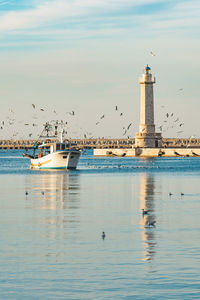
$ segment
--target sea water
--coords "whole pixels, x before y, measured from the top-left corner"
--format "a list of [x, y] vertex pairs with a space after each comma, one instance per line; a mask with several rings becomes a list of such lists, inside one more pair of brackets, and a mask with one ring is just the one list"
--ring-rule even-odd
[[[193, 299], [200, 299], [200, 158], [164, 158], [146, 159], [118, 157], [94, 157], [91, 150], [83, 152], [76, 171], [35, 171], [29, 169], [29, 160], [22, 157], [23, 151], [17, 150], [0, 151], [0, 299]], [[142, 208], [149, 211], [147, 215], [142, 214]], [[147, 225], [155, 221], [155, 227]], [[103, 230], [107, 236], [102, 240]]]

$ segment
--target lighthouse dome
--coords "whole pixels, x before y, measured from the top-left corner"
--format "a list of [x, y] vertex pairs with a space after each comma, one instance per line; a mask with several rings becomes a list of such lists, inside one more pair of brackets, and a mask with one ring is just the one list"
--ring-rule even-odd
[[147, 67], [146, 65], [145, 70], [151, 70], [151, 69], [148, 65], [147, 63]]
[[148, 65], [147, 63], [147, 65], [144, 69], [144, 73], [146, 74], [150, 74], [151, 72], [150, 73], [151, 69]]

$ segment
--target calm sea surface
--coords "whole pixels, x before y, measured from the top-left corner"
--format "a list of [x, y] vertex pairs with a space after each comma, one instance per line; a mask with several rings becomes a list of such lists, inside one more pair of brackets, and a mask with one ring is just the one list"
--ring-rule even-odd
[[[87, 151], [82, 155], [77, 171], [34, 171], [29, 169], [29, 160], [22, 157], [22, 151], [14, 150], [0, 151], [0, 299], [149, 299], [200, 299], [200, 158], [163, 158], [149, 159], [127, 158], [94, 158], [91, 151]], [[147, 223], [156, 220], [156, 227], [148, 228]], [[143, 217], [141, 212], [142, 208], [149, 210], [149, 214]], [[104, 240], [100, 237], [104, 230], [107, 236]]]

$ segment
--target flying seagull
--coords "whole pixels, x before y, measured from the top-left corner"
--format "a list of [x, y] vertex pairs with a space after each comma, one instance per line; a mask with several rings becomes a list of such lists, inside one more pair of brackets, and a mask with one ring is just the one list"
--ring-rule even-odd
[[151, 50], [150, 54], [153, 56], [155, 56], [155, 52], [154, 54]]
[[73, 111], [69, 112], [66, 112], [66, 113], [74, 116], [75, 114], [75, 112]]
[[127, 132], [127, 131], [126, 129], [123, 135], [124, 136]]
[[132, 123], [130, 123], [127, 128], [128, 131], [130, 127], [131, 127]]

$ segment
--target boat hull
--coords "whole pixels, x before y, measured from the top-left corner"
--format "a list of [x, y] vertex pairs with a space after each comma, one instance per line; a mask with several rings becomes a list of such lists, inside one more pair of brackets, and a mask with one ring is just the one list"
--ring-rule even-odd
[[68, 150], [70, 151], [63, 150], [65, 151], [60, 151], [49, 154], [46, 155], [40, 158], [35, 158], [37, 159], [31, 158], [30, 161], [31, 159], [31, 164], [30, 168], [33, 169], [76, 169], [79, 159], [81, 152], [78, 150]]

